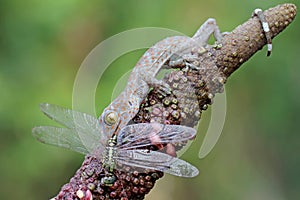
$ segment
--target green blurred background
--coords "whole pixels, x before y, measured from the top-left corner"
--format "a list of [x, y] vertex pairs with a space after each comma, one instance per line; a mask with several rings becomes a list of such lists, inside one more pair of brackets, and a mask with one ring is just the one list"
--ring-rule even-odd
[[[21, 1], [0, 0], [0, 7], [0, 137], [0, 199], [10, 199], [35, 200], [48, 199], [57, 194], [61, 186], [69, 180], [81, 164], [84, 156], [65, 150], [40, 144], [30, 135], [33, 126], [54, 124], [39, 112], [38, 104], [43, 101], [72, 108], [72, 91], [75, 75], [82, 61], [98, 43], [115, 34], [132, 28], [153, 26], [173, 29], [192, 36], [196, 29], [209, 17], [215, 17], [221, 30], [228, 31], [247, 20], [255, 8], [260, 7], [266, 9], [285, 2], [280, 0], [266, 1], [255, 0], [251, 1], [228, 0], [220, 1], [189, 0], [183, 1], [176, 0], [160, 1], [135, 0], [87, 1], [72, 0], [56, 1], [39, 1], [35, 0]], [[266, 49], [257, 53], [230, 78], [226, 86], [227, 94], [227, 119], [221, 138], [211, 154], [202, 160], [198, 160], [198, 152], [206, 130], [204, 124], [196, 141], [183, 157], [201, 170], [201, 174], [196, 178], [190, 179], [179, 178], [167, 175], [156, 184], [155, 188], [146, 198], [147, 200], [158, 199], [170, 200], [193, 199], [215, 200], [250, 199], [300, 199], [300, 137], [299, 133], [300, 95], [299, 39], [300, 21], [299, 17], [281, 34], [274, 39], [274, 50], [270, 58], [266, 58]], [[106, 71], [96, 98], [98, 114], [109, 103], [112, 90], [118, 79], [134, 65], [144, 51], [135, 51], [120, 58]], [[208, 124], [209, 112], [203, 118], [204, 123]]]

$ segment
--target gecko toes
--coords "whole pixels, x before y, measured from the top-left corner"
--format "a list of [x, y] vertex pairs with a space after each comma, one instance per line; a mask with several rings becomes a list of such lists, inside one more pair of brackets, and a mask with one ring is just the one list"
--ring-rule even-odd
[[160, 81], [160, 83], [158, 87], [157, 88], [159, 93], [164, 96], [170, 95], [172, 91], [169, 85], [166, 83], [162, 81]]

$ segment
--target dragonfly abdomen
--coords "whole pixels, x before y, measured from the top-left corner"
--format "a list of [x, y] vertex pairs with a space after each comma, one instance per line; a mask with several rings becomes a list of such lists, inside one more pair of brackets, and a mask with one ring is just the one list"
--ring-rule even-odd
[[105, 151], [102, 162], [102, 167], [109, 171], [109, 172], [113, 172], [114, 168], [115, 170], [116, 164], [116, 159], [114, 158], [116, 154], [116, 148], [114, 147], [110, 147], [110, 146], [105, 148]]

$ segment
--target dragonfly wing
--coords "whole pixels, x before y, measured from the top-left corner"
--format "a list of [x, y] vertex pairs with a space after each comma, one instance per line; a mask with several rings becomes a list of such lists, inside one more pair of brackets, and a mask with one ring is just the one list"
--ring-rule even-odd
[[193, 177], [197, 176], [199, 172], [197, 168], [185, 161], [175, 157], [173, 157], [167, 154], [156, 151], [138, 150], [118, 150], [117, 161], [118, 163], [134, 167], [139, 171], [142, 169], [148, 169], [160, 171], [171, 174], [176, 176], [185, 177]]
[[79, 137], [82, 141], [85, 146], [91, 151], [100, 143], [104, 144], [108, 140], [109, 136], [101, 130], [98, 120], [93, 116], [80, 112], [61, 107], [56, 105], [46, 103], [44, 104], [40, 104], [40, 108], [44, 114], [45, 114], [50, 118], [59, 123], [77, 132]]
[[85, 146], [83, 144], [81, 140], [78, 135], [71, 130], [69, 129], [56, 127], [48, 126], [41, 126], [33, 128], [32, 133], [33, 131], [33, 136], [38, 140], [43, 143], [52, 145], [75, 151], [80, 153], [85, 154], [89, 153]]
[[96, 148], [100, 145], [105, 145], [105, 144], [108, 139], [107, 135], [103, 134], [102, 133], [98, 120], [94, 117], [83, 113], [76, 114], [79, 112], [75, 112], [74, 116], [73, 117], [75, 124], [74, 131], [78, 132], [79, 137], [90, 153], [93, 153]]
[[69, 128], [74, 128], [74, 126], [75, 126], [73, 117], [75, 113], [75, 111], [59, 106], [51, 104], [45, 103], [41, 103], [40, 106], [41, 111], [51, 119]]
[[169, 143], [176, 143], [186, 141], [194, 138], [196, 134], [196, 129], [185, 126], [177, 125], [167, 125], [156, 123], [140, 123], [126, 126], [122, 129], [118, 135], [118, 144], [121, 149], [129, 149], [138, 148], [151, 145], [151, 142], [155, 142], [164, 144]]

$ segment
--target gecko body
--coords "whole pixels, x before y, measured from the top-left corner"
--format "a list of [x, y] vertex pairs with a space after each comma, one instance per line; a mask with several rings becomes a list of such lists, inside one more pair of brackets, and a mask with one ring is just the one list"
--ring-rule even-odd
[[[169, 67], [182, 65], [193, 67], [188, 61], [190, 59], [183, 53], [187, 50], [191, 50], [191, 48], [196, 48], [200, 54], [205, 52], [205, 46], [209, 44], [207, 43], [212, 34], [219, 44], [223, 35], [216, 23], [216, 19], [210, 18], [196, 31], [193, 37], [181, 36], [177, 36], [169, 37], [157, 43], [146, 51], [137, 63], [131, 73], [125, 90], [105, 109], [99, 119], [100, 124], [105, 132], [110, 135], [117, 134], [119, 130], [128, 124], [128, 123], [138, 112], [140, 104], [147, 95], [149, 91], [150, 87], [157, 87], [161, 93], [165, 95], [170, 93], [170, 89], [168, 85], [162, 81], [155, 78], [159, 71], [165, 67], [165, 63], [169, 60]], [[269, 28], [262, 11], [256, 8], [254, 15], [258, 16], [269, 44], [268, 55], [270, 54], [272, 48], [271, 44], [271, 39], [269, 35]], [[172, 58], [173, 56], [181, 58], [177, 60]]]
[[185, 36], [177, 36], [169, 37], [157, 43], [146, 51], [137, 63], [131, 73], [126, 87], [122, 93], [105, 109], [99, 119], [100, 124], [102, 125], [105, 132], [109, 134], [116, 134], [122, 128], [127, 125], [130, 120], [137, 114], [141, 102], [148, 94], [150, 87], [156, 87], [165, 95], [170, 93], [170, 89], [168, 85], [162, 81], [155, 78], [159, 71], [165, 67], [164, 64], [174, 55], [181, 55], [184, 51], [197, 46], [202, 47], [206, 45], [212, 33], [219, 43], [223, 37], [216, 23], [215, 19], [209, 18], [197, 31], [192, 38]]

